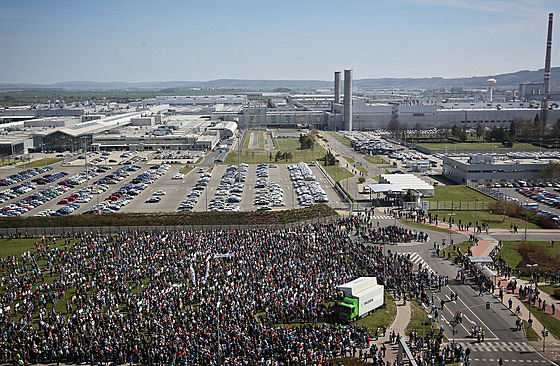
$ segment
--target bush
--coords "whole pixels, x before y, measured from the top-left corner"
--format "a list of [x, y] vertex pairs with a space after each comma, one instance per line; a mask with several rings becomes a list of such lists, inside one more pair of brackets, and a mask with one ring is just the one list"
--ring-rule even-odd
[[305, 208], [288, 210], [261, 212], [254, 211], [244, 212], [200, 212], [178, 213], [121, 213], [90, 215], [73, 215], [53, 217], [31, 217], [0, 218], [0, 226], [6, 228], [56, 227], [89, 227], [112, 226], [147, 226], [202, 225], [265, 225], [284, 224], [293, 222], [337, 215], [337, 211], [325, 204], [318, 204]]
[[553, 295], [553, 297], [559, 300], [560, 300], [560, 289], [555, 289]]
[[366, 179], [364, 177], [360, 177], [359, 179], [358, 177], [358, 183], [362, 184], [365, 183]]
[[558, 227], [555, 221], [548, 217], [544, 216], [540, 216], [533, 212], [527, 212], [517, 204], [512, 202], [492, 202], [490, 205], [490, 211], [500, 214], [504, 214], [510, 217], [520, 218], [524, 220], [527, 214], [527, 221], [539, 226], [539, 227], [549, 229], [557, 229]]

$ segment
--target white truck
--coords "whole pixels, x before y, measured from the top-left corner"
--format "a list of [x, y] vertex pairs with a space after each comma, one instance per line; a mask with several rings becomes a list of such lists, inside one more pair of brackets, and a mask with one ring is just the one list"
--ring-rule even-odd
[[384, 286], [377, 284], [377, 279], [374, 277], [361, 277], [337, 287], [347, 295], [339, 305], [339, 318], [344, 321], [349, 322], [356, 320], [369, 314], [379, 307], [384, 306]]

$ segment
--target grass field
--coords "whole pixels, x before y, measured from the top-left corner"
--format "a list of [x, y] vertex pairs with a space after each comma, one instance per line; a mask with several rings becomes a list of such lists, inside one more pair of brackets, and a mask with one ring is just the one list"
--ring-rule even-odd
[[356, 169], [360, 171], [360, 172], [365, 174], [369, 174], [369, 172], [366, 168], [359, 166], [357, 166]]
[[[463, 224], [470, 222], [474, 224], [476, 221], [483, 222], [488, 222], [490, 229], [495, 228], [510, 229], [510, 223], [517, 224], [520, 229], [525, 227], [525, 220], [523, 219], [506, 216], [504, 222], [504, 215], [502, 214], [489, 213], [488, 211], [447, 211], [439, 210], [439, 217], [441, 222], [445, 216], [447, 222], [450, 216], [449, 213], [454, 219], [456, 225], [460, 219]], [[529, 222], [528, 224], [528, 228], [533, 229], [537, 229], [541, 227]], [[436, 211], [431, 209], [432, 215], [436, 213]]]
[[22, 253], [28, 251], [36, 251], [35, 241], [38, 239], [29, 239], [0, 239], [0, 258], [10, 256], [21, 256]]
[[186, 166], [181, 170], [181, 173], [186, 175], [187, 174], [194, 169], [194, 166], [190, 165]]
[[447, 229], [442, 228], [434, 226], [424, 224], [413, 221], [405, 220], [406, 219], [401, 219], [400, 221], [410, 226], [419, 228], [427, 230], [431, 230], [440, 232], [449, 233], [449, 230]]
[[259, 130], [258, 137], [258, 149], [260, 150], [264, 150], [264, 132], [260, 131]]
[[49, 158], [45, 159], [41, 159], [29, 162], [25, 162], [25, 164], [21, 163], [22, 164], [18, 164], [18, 167], [33, 168], [38, 167], [42, 167], [46, 165], [50, 165], [65, 160], [62, 158]]
[[[277, 163], [289, 163], [306, 162], [308, 163], [323, 157], [326, 153], [322, 146], [316, 143], [313, 149], [301, 150], [299, 140], [296, 138], [276, 138], [276, 143], [281, 152], [292, 152], [293, 158], [287, 162], [279, 160]], [[274, 159], [276, 152], [272, 152], [272, 160], [270, 160], [270, 152], [243, 151], [241, 154], [241, 162], [249, 164], [257, 164], [262, 162], [267, 163], [275, 163]], [[226, 164], [238, 164], [238, 151], [232, 151], [227, 155]], [[246, 144], [248, 144], [248, 136], [246, 139]]]
[[[532, 306], [531, 310], [534, 317], [538, 319], [544, 326], [545, 324], [548, 331], [556, 337], [560, 337], [560, 320], [559, 320], [550, 314], [546, 313], [543, 311], [538, 309], [538, 306]], [[525, 311], [529, 311], [529, 303], [523, 299], [522, 303], [525, 305], [526, 309]]]
[[342, 144], [346, 146], [351, 146], [351, 141], [347, 138], [335, 132], [329, 132], [333, 137]]
[[391, 296], [386, 292], [385, 293], [386, 309], [377, 309], [374, 313], [367, 316], [361, 319], [356, 322], [357, 325], [366, 326], [374, 333], [376, 328], [384, 326], [387, 328], [391, 325], [394, 320], [396, 316], [397, 310], [396, 305]]
[[434, 197], [425, 198], [424, 200], [429, 201], [447, 201], [476, 202], [474, 201], [483, 202], [491, 202], [495, 201], [495, 200], [472, 189], [467, 187], [466, 185], [451, 185], [449, 186], [438, 186], [434, 187]]
[[388, 164], [388, 161], [382, 157], [378, 155], [367, 155], [363, 157], [365, 158], [364, 159], [371, 163], [376, 164]]
[[515, 150], [538, 150], [540, 147], [527, 143], [514, 143], [513, 148], [506, 149], [499, 143], [475, 142], [471, 143], [455, 143], [457, 144], [449, 143], [421, 143], [417, 145], [431, 150], [444, 151], [447, 144], [447, 150], [451, 152], [452, 151], [493, 151], [499, 152]]
[[[418, 302], [414, 301], [410, 301], [409, 303], [411, 307], [411, 318], [406, 331], [407, 338], [414, 329], [420, 337], [424, 329], [427, 334], [430, 330], [430, 326], [427, 322], [428, 318], [421, 306]], [[436, 325], [434, 332], [437, 336], [440, 332], [439, 328], [438, 329]], [[444, 342], [448, 341], [444, 335]]]
[[[454, 246], [459, 247], [463, 256], [467, 253], [469, 248], [473, 245], [473, 243], [468, 241], [467, 241], [459, 243], [455, 243]], [[447, 259], [447, 255], [449, 250], [449, 246], [447, 246], [440, 251], [440, 258]], [[456, 249], [451, 249], [451, 254], [450, 261], [454, 262], [455, 258], [457, 257], [458, 253]], [[445, 249], [445, 254], [444, 252]]]
[[346, 178], [350, 178], [354, 177], [354, 174], [353, 174], [346, 169], [339, 166], [334, 166], [330, 166], [324, 167], [327, 172], [335, 181], [339, 181], [340, 182], [346, 179]]
[[[556, 245], [552, 248], [550, 241], [527, 241], [526, 243], [530, 245], [536, 245], [537, 249], [531, 251], [536, 254], [531, 260], [531, 262], [539, 264], [540, 267], [554, 266], [555, 263], [549, 262], [549, 258], [556, 259], [556, 265], [557, 265], [560, 257], [560, 246]], [[523, 259], [522, 255], [519, 251], [520, 246], [526, 242], [521, 241], [503, 241], [503, 247], [498, 254], [505, 260], [507, 264], [513, 268], [517, 268], [519, 264]], [[542, 286], [540, 287], [546, 287], [542, 290], [551, 294], [554, 288], [553, 286]], [[527, 281], [530, 277], [526, 277]], [[544, 278], [540, 279], [544, 281]], [[548, 291], [546, 291], [548, 287]]]
[[348, 163], [352, 164], [356, 161], [354, 159], [350, 157], [344, 156], [344, 158], [347, 162], [348, 160]]
[[528, 322], [524, 320], [523, 323], [525, 330], [526, 337], [528, 341], [537, 341], [541, 339], [540, 337], [531, 326], [530, 328]]

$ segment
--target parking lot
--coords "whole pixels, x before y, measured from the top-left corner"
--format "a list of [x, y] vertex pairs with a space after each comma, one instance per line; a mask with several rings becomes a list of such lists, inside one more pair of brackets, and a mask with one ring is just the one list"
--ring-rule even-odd
[[[306, 164], [266, 164], [242, 166], [217, 165], [210, 169], [196, 168], [185, 175], [180, 174], [184, 165], [154, 164], [161, 161], [135, 154], [119, 158], [131, 161], [125, 165], [108, 165], [111, 155], [98, 153], [88, 156], [88, 160], [97, 164], [84, 169], [84, 158], [55, 164], [46, 168], [23, 169], [19, 168], [1, 169], [0, 182], [4, 179], [4, 189], [0, 194], [0, 216], [43, 216], [88, 213], [132, 212], [146, 213], [153, 212], [200, 211], [238, 211], [273, 210], [304, 207], [317, 202], [325, 202], [334, 207], [343, 207], [341, 200], [325, 178], [317, 168]], [[12, 179], [17, 172], [20, 180]], [[206, 184], [197, 184], [202, 179]]]

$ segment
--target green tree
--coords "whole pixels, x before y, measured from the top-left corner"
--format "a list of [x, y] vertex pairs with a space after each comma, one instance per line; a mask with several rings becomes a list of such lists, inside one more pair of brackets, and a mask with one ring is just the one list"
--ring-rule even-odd
[[325, 164], [325, 166], [334, 165], [336, 164], [336, 160], [334, 155], [332, 154], [330, 150], [328, 151], [327, 151], [324, 158]]
[[406, 202], [414, 202], [416, 200], [416, 196], [414, 194], [411, 189], [408, 189], [407, 193], [403, 196], [403, 201]]
[[482, 122], [478, 121], [476, 124], [476, 135], [478, 139], [479, 139], [484, 136], [484, 126]]
[[560, 137], [560, 119], [558, 119], [554, 124], [551, 129], [551, 136], [556, 138]]
[[543, 178], [545, 178], [553, 180], [558, 180], [560, 177], [560, 163], [559, 163], [555, 161], [550, 161], [544, 169], [543, 167], [542, 174]]

